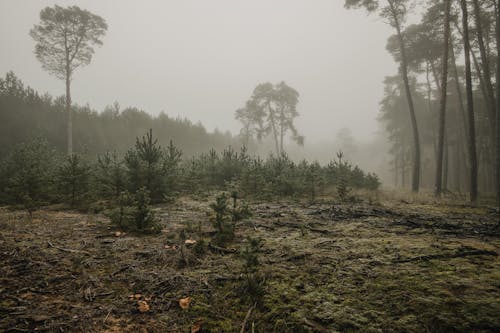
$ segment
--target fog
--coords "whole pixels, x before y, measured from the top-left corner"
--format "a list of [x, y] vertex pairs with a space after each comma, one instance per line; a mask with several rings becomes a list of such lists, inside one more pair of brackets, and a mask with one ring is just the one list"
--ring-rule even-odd
[[350, 11], [343, 8], [343, 1], [325, 0], [308, 1], [304, 0], [255, 1], [225, 0], [203, 1], [151, 1], [141, 2], [126, 0], [118, 1], [24, 1], [2, 0], [0, 4], [0, 40], [3, 50], [0, 54], [0, 72], [2, 76], [10, 69], [36, 90], [58, 96], [64, 94], [64, 82], [57, 80], [44, 71], [33, 54], [34, 42], [27, 33], [38, 22], [40, 10], [46, 6], [75, 4], [105, 18], [109, 28], [102, 47], [97, 49], [91, 64], [76, 71], [72, 85], [73, 102], [100, 110], [117, 100], [123, 106], [135, 106], [153, 114], [163, 111], [172, 116], [185, 117], [195, 122], [199, 121], [209, 130], [217, 129], [237, 134], [240, 126], [234, 118], [234, 111], [245, 104], [257, 84], [269, 81], [274, 83], [284, 81], [300, 93], [296, 125], [300, 133], [306, 137], [306, 145], [334, 140], [339, 129], [349, 128], [356, 139], [365, 142], [371, 142], [378, 127], [376, 118], [383, 92], [383, 77], [395, 73], [396, 65], [385, 49], [386, 39], [393, 32], [377, 15], [369, 16], [363, 11]]

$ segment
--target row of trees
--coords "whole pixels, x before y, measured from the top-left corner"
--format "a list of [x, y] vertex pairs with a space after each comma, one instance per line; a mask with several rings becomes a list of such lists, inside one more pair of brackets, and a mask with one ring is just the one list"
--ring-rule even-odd
[[[200, 124], [195, 124], [185, 119], [174, 119], [163, 113], [154, 117], [143, 111], [133, 107], [121, 108], [117, 102], [100, 112], [93, 110], [88, 106], [72, 105], [73, 131], [74, 144], [73, 151], [80, 154], [85, 153], [92, 156], [109, 151], [116, 151], [121, 154], [126, 152], [130, 146], [134, 144], [134, 138], [143, 135], [150, 127], [156, 133], [159, 143], [164, 146], [168, 145], [170, 140], [174, 140], [187, 157], [213, 148], [220, 150], [229, 145], [237, 147], [241, 144], [239, 139], [232, 137], [230, 133], [222, 133], [217, 131], [210, 133]], [[6, 154], [16, 145], [23, 142], [28, 142], [36, 138], [43, 138], [59, 152], [67, 152], [67, 137], [66, 133], [67, 121], [66, 102], [64, 97], [54, 98], [47, 94], [41, 95], [23, 83], [13, 72], [8, 72], [0, 81], [0, 157]]]
[[[412, 191], [418, 191], [421, 183], [421, 174], [430, 178], [429, 163], [434, 167], [434, 186], [436, 195], [440, 195], [448, 185], [450, 159], [454, 160], [455, 168], [454, 186], [460, 190], [462, 180], [467, 179], [467, 189], [474, 204], [477, 200], [478, 186], [484, 191], [496, 191], [497, 201], [500, 205], [500, 95], [500, 4], [498, 0], [432, 0], [427, 2], [420, 23], [404, 25], [416, 3], [412, 0], [345, 0], [346, 8], [364, 8], [381, 16], [395, 29], [395, 35], [389, 38], [387, 48], [401, 66], [397, 77], [386, 79], [386, 95], [382, 103], [382, 120], [387, 124], [393, 144], [394, 170], [405, 177], [408, 164], [408, 156], [411, 156], [412, 174], [411, 185]], [[409, 111], [405, 116], [401, 114], [403, 108]], [[428, 146], [432, 153], [426, 151]], [[424, 160], [424, 171], [421, 165]]]
[[102, 201], [118, 201], [123, 192], [134, 194], [144, 190], [155, 203], [168, 200], [180, 194], [194, 194], [214, 190], [226, 190], [248, 196], [269, 198], [278, 197], [309, 197], [313, 200], [330, 185], [335, 185], [342, 181], [356, 188], [378, 189], [379, 183], [377, 176], [373, 174], [367, 174], [357, 167], [339, 159], [326, 166], [304, 161], [296, 164], [284, 155], [278, 157], [270, 156], [265, 160], [247, 155], [246, 147], [236, 153], [230, 146], [219, 154], [215, 150], [187, 159], [182, 159], [182, 152], [171, 143], [166, 147], [161, 146], [150, 130], [145, 136], [136, 139], [135, 145], [122, 156], [115, 153], [103, 153], [94, 160], [90, 157], [76, 154], [66, 155], [59, 153], [45, 141], [40, 140], [19, 144], [0, 161], [0, 187], [5, 190], [0, 193], [0, 202], [4, 204], [21, 204], [29, 208], [46, 203], [61, 202], [73, 205]]

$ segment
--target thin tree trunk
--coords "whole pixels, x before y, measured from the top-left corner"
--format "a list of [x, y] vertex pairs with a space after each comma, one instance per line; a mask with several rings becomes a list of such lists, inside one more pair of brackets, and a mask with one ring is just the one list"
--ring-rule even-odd
[[277, 157], [279, 157], [281, 156], [279, 146], [277, 132], [274, 116], [274, 112], [271, 107], [268, 101], [268, 107], [269, 115], [272, 127], [273, 135], [275, 143], [276, 153], [277, 151]]
[[72, 115], [71, 104], [70, 85], [71, 81], [69, 65], [67, 66], [66, 75], [66, 102], [67, 124], [67, 151], [68, 155], [72, 155], [73, 151], [73, 136]]
[[398, 168], [399, 166], [398, 161], [398, 157], [396, 153], [394, 160], [394, 177], [395, 175], [394, 181], [394, 185], [396, 189], [398, 186]]
[[393, 0], [390, 0], [389, 3], [398, 37], [401, 56], [401, 65], [400, 67], [403, 78], [410, 115], [413, 135], [413, 148], [412, 189], [413, 192], [418, 192], [420, 183], [420, 147], [418, 127], [416, 117], [409, 81], [407, 60], [403, 37], [401, 32], [401, 28], [397, 12], [394, 6]]
[[[432, 118], [432, 102], [431, 104], [432, 99], [431, 94], [432, 96], [432, 89], [429, 76], [430, 61], [428, 59], [426, 62], [426, 73], [427, 93], [427, 97], [428, 111]], [[432, 141], [434, 152], [434, 156], [437, 161], [437, 153], [436, 132], [433, 120], [431, 123], [431, 131]]]
[[283, 147], [284, 131], [284, 118], [283, 111], [282, 109], [280, 116], [280, 147], [281, 153], [282, 155], [284, 151]]
[[496, 159], [495, 163], [496, 179], [496, 192], [497, 206], [500, 207], [500, 1], [496, 1], [496, 46], [497, 50], [496, 65]]
[[[453, 73], [455, 82], [455, 86], [458, 98], [459, 106], [460, 110], [460, 114], [462, 118], [463, 121], [462, 128], [465, 133], [467, 127], [465, 106], [464, 106], [462, 90], [461, 89], [460, 84], [457, 67], [455, 54], [452, 39], [450, 42], [452, 43], [450, 48], [453, 67]], [[458, 118], [459, 118], [457, 114], [457, 125], [459, 124]], [[461, 129], [457, 126], [457, 130]]]
[[442, 69], [440, 103], [439, 121], [438, 144], [438, 152], [436, 170], [435, 193], [436, 196], [440, 196], [442, 192], [443, 162], [443, 155], [445, 135], [447, 91], [448, 71], [449, 38], [450, 32], [450, 6], [451, 0], [445, 0], [445, 16], [444, 39], [444, 50], [442, 62]]
[[473, 0], [474, 13], [477, 36], [483, 72], [484, 81], [487, 94], [488, 113], [490, 118], [491, 124], [493, 131], [495, 128], [495, 99], [491, 77], [491, 71], [489, 62], [488, 57], [488, 53], [485, 46], [483, 35], [483, 30], [481, 20], [481, 14], [479, 2], [478, 0]]
[[406, 161], [404, 147], [402, 147], [401, 150], [401, 172], [402, 188], [404, 189], [406, 186], [406, 172], [405, 174], [406, 168]]
[[[455, 188], [459, 194], [460, 192], [461, 194], [461, 184], [460, 180], [461, 178], [461, 166], [462, 162], [460, 159], [460, 143], [458, 133], [457, 134], [456, 139], [454, 147], [454, 164], [455, 168], [454, 170]], [[458, 126], [458, 122], [457, 120], [457, 124]]]
[[444, 144], [443, 169], [442, 190], [446, 192], [448, 189], [449, 168], [449, 146], [448, 133], [449, 132], [445, 131], [444, 140]]
[[470, 200], [472, 204], [477, 204], [477, 178], [478, 170], [476, 146], [476, 142], [475, 125], [473, 104], [472, 83], [471, 73], [470, 54], [469, 28], [468, 25], [468, 9], [466, 0], [461, 0], [462, 18], [463, 29], [464, 49], [466, 84], [467, 114], [468, 112], [468, 141], [470, 165]]

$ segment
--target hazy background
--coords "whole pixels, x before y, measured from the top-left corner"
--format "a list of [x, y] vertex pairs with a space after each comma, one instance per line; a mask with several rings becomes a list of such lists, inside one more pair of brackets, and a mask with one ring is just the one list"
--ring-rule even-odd
[[307, 144], [334, 140], [339, 129], [348, 127], [356, 139], [366, 142], [372, 141], [377, 128], [376, 117], [383, 90], [382, 82], [385, 75], [396, 73], [396, 66], [384, 47], [391, 30], [376, 16], [368, 16], [362, 11], [347, 11], [340, 0], [223, 0], [135, 1], [131, 0], [47, 1], [1, 0], [0, 5], [0, 76], [11, 69], [25, 82], [39, 91], [61, 96], [64, 92], [64, 83], [55, 79], [43, 70], [33, 54], [34, 42], [27, 33], [38, 20], [41, 8], [55, 4], [65, 6], [75, 4], [105, 18], [109, 26], [103, 47], [97, 50], [91, 65], [77, 71], [73, 82], [72, 93], [74, 102], [100, 110], [117, 100], [122, 107], [137, 106], [154, 115], [162, 111], [172, 116], [179, 116], [202, 122], [209, 131], [215, 128], [238, 133], [239, 125], [233, 116], [234, 110], [243, 106], [257, 84], [266, 81], [277, 82], [283, 80], [300, 92], [298, 128], [306, 137]]

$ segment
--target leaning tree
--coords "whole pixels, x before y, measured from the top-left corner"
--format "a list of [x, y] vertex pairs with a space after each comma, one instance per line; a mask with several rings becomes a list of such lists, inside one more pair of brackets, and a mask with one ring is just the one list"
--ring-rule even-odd
[[364, 8], [369, 12], [378, 12], [383, 19], [387, 19], [389, 24], [396, 30], [396, 34], [400, 51], [400, 72], [403, 79], [411, 121], [413, 137], [413, 159], [412, 190], [418, 193], [420, 182], [420, 142], [417, 122], [408, 72], [408, 57], [403, 32], [403, 25], [408, 14], [409, 8], [412, 4], [412, 1], [408, 0], [345, 0], [345, 8]]
[[29, 35], [36, 41], [35, 52], [37, 59], [42, 63], [42, 67], [57, 78], [65, 81], [66, 87], [67, 137], [67, 150], [69, 155], [73, 153], [71, 100], [70, 87], [73, 74], [76, 69], [89, 64], [94, 53], [94, 45], [102, 46], [102, 37], [106, 34], [107, 24], [103, 18], [88, 11], [75, 6], [64, 8], [56, 5], [52, 7], [46, 7], [40, 13], [40, 22], [32, 28]]

